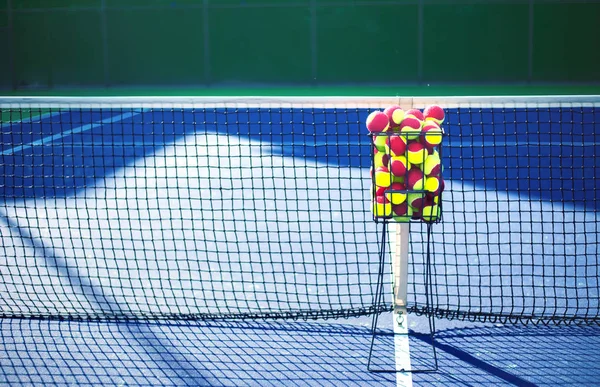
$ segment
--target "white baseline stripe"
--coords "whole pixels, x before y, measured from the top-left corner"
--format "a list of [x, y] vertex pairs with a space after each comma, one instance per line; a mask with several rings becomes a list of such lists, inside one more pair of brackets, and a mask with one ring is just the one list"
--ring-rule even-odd
[[108, 118], [100, 121], [75, 128], [50, 136], [45, 137], [27, 144], [17, 146], [0, 152], [0, 155], [12, 155], [18, 152], [37, 146], [51, 143], [56, 140], [75, 134], [81, 133], [101, 126], [105, 124], [116, 123], [139, 114], [143, 112], [140, 110], [138, 111], [130, 112]]

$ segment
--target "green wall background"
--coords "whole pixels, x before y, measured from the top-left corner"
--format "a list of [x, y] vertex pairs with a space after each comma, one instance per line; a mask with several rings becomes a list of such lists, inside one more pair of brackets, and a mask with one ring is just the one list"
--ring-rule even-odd
[[38, 88], [78, 86], [287, 85], [458, 83], [600, 83], [600, 0], [574, 1], [540, 0], [505, 1], [493, 0], [334, 1], [312, 0], [0, 0], [0, 88]]

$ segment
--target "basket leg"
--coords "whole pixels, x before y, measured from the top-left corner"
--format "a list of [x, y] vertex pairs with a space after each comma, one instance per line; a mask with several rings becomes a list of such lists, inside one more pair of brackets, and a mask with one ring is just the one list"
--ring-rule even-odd
[[[433, 309], [433, 285], [431, 237], [432, 229], [432, 224], [427, 224], [427, 244], [425, 268], [425, 306], [428, 317], [429, 336], [433, 359], [433, 367], [420, 369], [411, 367], [410, 369], [397, 369], [397, 367], [390, 369], [380, 369], [372, 367], [373, 353], [376, 337], [380, 335], [391, 336], [395, 337], [399, 335], [409, 337], [410, 333], [404, 325], [403, 328], [408, 333], [403, 333], [377, 334], [377, 326], [379, 313], [374, 313], [372, 321], [371, 334], [371, 341], [367, 366], [369, 372], [380, 373], [395, 373], [399, 372], [410, 373], [419, 373], [436, 372], [438, 369], [438, 361], [435, 343], [435, 336], [436, 330]], [[378, 274], [375, 298], [375, 305], [379, 305], [383, 298], [383, 279], [385, 270], [386, 252], [387, 223], [384, 223], [379, 250], [379, 263]], [[394, 321], [394, 324], [405, 324], [405, 320], [402, 312], [398, 315], [399, 321]]]

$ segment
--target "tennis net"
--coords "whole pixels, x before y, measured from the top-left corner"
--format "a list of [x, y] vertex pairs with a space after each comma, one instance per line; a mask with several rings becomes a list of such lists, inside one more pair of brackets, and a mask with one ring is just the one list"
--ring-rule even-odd
[[9, 317], [96, 319], [131, 319], [328, 318], [358, 316], [391, 310], [390, 298], [375, 304], [380, 226], [374, 222], [370, 210], [370, 183], [371, 143], [364, 122], [370, 112], [396, 103], [406, 109], [438, 104], [446, 109], [443, 165], [446, 181], [443, 220], [433, 226], [433, 308], [425, 309], [425, 226], [411, 223], [409, 274], [409, 310], [418, 313], [434, 313], [439, 317], [493, 321], [597, 323], [600, 319], [600, 245], [599, 210], [600, 96], [563, 96], [555, 97], [415, 98], [270, 97], [174, 98], [74, 98], [46, 97], [1, 98], [0, 185], [0, 316]]

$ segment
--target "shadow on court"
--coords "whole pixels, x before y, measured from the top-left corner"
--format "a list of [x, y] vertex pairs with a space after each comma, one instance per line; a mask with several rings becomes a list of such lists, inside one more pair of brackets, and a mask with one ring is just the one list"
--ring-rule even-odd
[[[4, 340], [0, 347], [2, 358], [1, 380], [5, 382], [51, 380], [57, 383], [136, 385], [200, 385], [223, 386], [278, 385], [344, 386], [395, 385], [395, 374], [374, 374], [366, 371], [366, 358], [370, 337], [368, 328], [345, 324], [327, 324], [303, 322], [176, 322], [111, 322], [4, 319], [0, 323]], [[557, 383], [573, 385], [588, 385], [596, 382], [600, 373], [598, 347], [600, 343], [600, 327], [543, 327], [472, 327], [441, 331], [437, 339], [440, 367], [437, 373], [413, 375], [414, 385], [440, 384], [445, 385], [553, 385]], [[393, 357], [393, 348], [385, 348], [389, 355]]]

